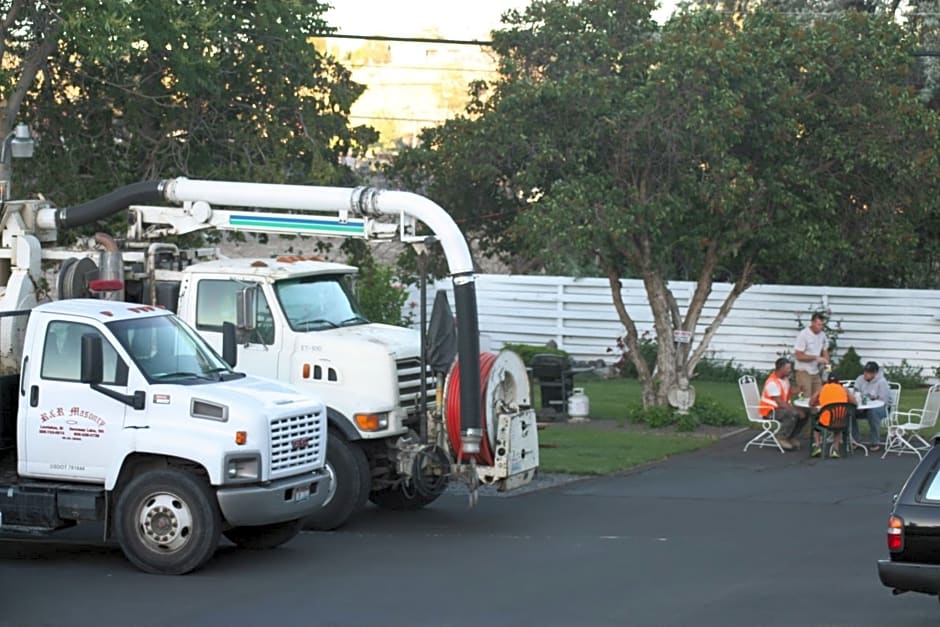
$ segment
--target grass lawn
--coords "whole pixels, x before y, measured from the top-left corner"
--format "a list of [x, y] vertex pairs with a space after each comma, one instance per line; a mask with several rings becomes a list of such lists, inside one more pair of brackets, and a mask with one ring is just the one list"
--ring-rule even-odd
[[[669, 433], [641, 433], [615, 428], [600, 428], [590, 425], [567, 425], [563, 427], [549, 428], [539, 431], [540, 447], [540, 467], [545, 472], [557, 472], [592, 475], [612, 473], [706, 446], [715, 440], [707, 437]], [[641, 387], [636, 380], [620, 378], [604, 379], [588, 375], [576, 377], [575, 386], [583, 388], [590, 399], [590, 415], [593, 420], [610, 420], [623, 425], [630, 421], [629, 408], [641, 403]], [[738, 418], [738, 425], [748, 426], [737, 382], [694, 381], [697, 400], [710, 399]], [[923, 407], [927, 388], [902, 389], [900, 408], [904, 410]], [[532, 386], [534, 407], [540, 407], [539, 388], [536, 382]]]
[[[582, 375], [575, 378], [575, 387], [582, 387], [590, 400], [590, 414], [592, 418], [625, 422], [629, 420], [629, 407], [641, 402], [641, 387], [638, 381], [633, 379], [617, 378], [604, 379], [594, 376]], [[739, 417], [739, 422], [742, 426], [747, 424], [740, 392], [736, 382], [695, 381], [696, 400], [709, 399], [720, 405], [730, 413]], [[902, 389], [900, 407], [902, 411], [923, 406], [926, 397], [927, 387], [912, 389]], [[536, 407], [540, 407], [538, 383], [533, 383], [532, 388], [534, 398], [533, 402]]]
[[672, 455], [700, 448], [713, 442], [712, 438], [684, 435], [639, 433], [611, 429], [600, 429], [588, 427], [566, 426], [545, 429], [539, 432], [540, 450], [540, 469], [545, 472], [552, 472], [591, 475], [607, 474], [666, 458]]

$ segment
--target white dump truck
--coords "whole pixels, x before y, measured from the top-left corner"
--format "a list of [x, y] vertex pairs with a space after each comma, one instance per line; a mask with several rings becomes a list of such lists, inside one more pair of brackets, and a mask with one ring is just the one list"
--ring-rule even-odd
[[90, 520], [104, 524], [104, 539], [116, 538], [128, 559], [145, 572], [180, 575], [200, 567], [214, 554], [221, 535], [246, 548], [273, 548], [296, 536], [308, 515], [322, 506], [329, 493], [329, 476], [325, 468], [327, 428], [325, 406], [285, 384], [236, 373], [189, 327], [166, 309], [97, 299], [71, 299], [36, 305], [28, 294], [21, 294], [24, 307], [0, 310], [0, 536], [45, 536]]
[[[241, 371], [278, 378], [324, 400], [329, 426], [327, 467], [333, 479], [326, 503], [307, 520], [311, 528], [330, 529], [340, 526], [368, 500], [388, 509], [415, 509], [434, 501], [453, 478], [467, 482], [473, 495], [479, 481], [508, 491], [531, 480], [538, 465], [538, 441], [525, 367], [514, 353], [480, 356], [472, 260], [465, 239], [448, 213], [428, 199], [404, 191], [172, 179], [135, 184], [77, 207], [55, 208], [46, 201], [7, 202], [0, 249], [15, 266], [40, 261], [53, 269], [56, 298], [89, 296], [130, 300], [175, 311], [218, 351], [222, 348], [224, 323], [235, 323], [238, 347], [231, 360]], [[417, 223], [426, 224], [442, 244], [455, 287], [458, 364], [439, 385], [444, 393], [439, 404], [435, 403], [435, 381], [423, 358], [421, 334], [413, 330], [368, 322], [357, 304], [353, 287], [356, 268], [295, 256], [243, 259], [222, 258], [215, 248], [180, 249], [166, 238], [202, 230], [425, 241]], [[118, 213], [126, 211], [128, 226], [126, 234], [103, 234], [65, 248], [54, 245], [59, 231]], [[30, 247], [15, 243], [20, 235], [30, 238]]]

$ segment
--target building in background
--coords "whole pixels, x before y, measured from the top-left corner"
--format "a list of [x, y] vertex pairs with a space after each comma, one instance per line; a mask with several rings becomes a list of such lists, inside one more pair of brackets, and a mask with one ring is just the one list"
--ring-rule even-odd
[[319, 39], [317, 43], [351, 70], [353, 80], [366, 86], [366, 91], [353, 106], [350, 115], [352, 124], [368, 124], [380, 132], [380, 142], [376, 149], [378, 153], [395, 152], [401, 145], [414, 145], [422, 128], [437, 125], [465, 111], [470, 83], [479, 80], [494, 80], [497, 76], [495, 56], [488, 46], [445, 39], [432, 30], [415, 36], [413, 41], [398, 41], [328, 38]]

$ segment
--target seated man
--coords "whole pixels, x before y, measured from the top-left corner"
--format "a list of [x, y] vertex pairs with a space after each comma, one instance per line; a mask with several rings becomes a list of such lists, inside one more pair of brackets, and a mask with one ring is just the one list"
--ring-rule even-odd
[[[827, 381], [810, 400], [810, 407], [822, 407], [835, 403], [846, 403], [857, 404], [856, 400], [841, 383], [836, 373], [829, 372]], [[813, 430], [814, 445], [811, 454], [814, 458], [820, 456], [822, 451], [822, 436], [820, 431]], [[833, 444], [829, 455], [836, 458], [840, 457], [838, 450], [841, 445], [842, 433], [835, 433], [833, 437]], [[825, 427], [830, 425], [830, 417], [828, 411], [821, 411], [818, 420], [819, 424]]]
[[797, 437], [807, 419], [807, 415], [799, 408], [795, 407], [790, 403], [791, 395], [790, 376], [792, 365], [788, 358], [782, 357], [776, 360], [775, 369], [768, 377], [765, 383], [759, 405], [759, 412], [762, 417], [768, 417], [773, 411], [773, 417], [780, 422], [781, 426], [777, 439], [784, 450], [792, 450], [799, 449], [800, 443]]
[[870, 428], [868, 448], [872, 451], [880, 451], [880, 428], [882, 421], [886, 418], [889, 404], [891, 400], [888, 383], [876, 362], [870, 361], [864, 365], [863, 372], [856, 380], [854, 385], [857, 393], [872, 400], [880, 400], [884, 402], [884, 406], [858, 411], [857, 419], [852, 426], [852, 434], [855, 441], [860, 442], [858, 423], [863, 418], [867, 420]]

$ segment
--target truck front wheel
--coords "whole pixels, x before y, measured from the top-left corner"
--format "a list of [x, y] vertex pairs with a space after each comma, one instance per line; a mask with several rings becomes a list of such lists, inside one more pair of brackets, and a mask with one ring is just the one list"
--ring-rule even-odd
[[222, 533], [227, 539], [241, 548], [253, 550], [265, 550], [272, 549], [285, 543], [294, 538], [301, 530], [304, 524], [303, 518], [298, 520], [259, 526], [234, 527]]
[[306, 527], [313, 530], [326, 531], [335, 529], [341, 526], [354, 514], [365, 506], [371, 486], [371, 476], [368, 462], [362, 448], [349, 442], [336, 431], [330, 430], [328, 435], [327, 458], [327, 470], [330, 476], [330, 492], [323, 506], [306, 519]]
[[210, 559], [217, 547], [221, 531], [221, 518], [216, 501], [207, 483], [195, 475], [175, 469], [161, 469], [147, 471], [131, 480], [118, 496], [116, 511], [117, 538], [127, 559], [143, 571], [156, 574], [179, 575], [198, 569]]

